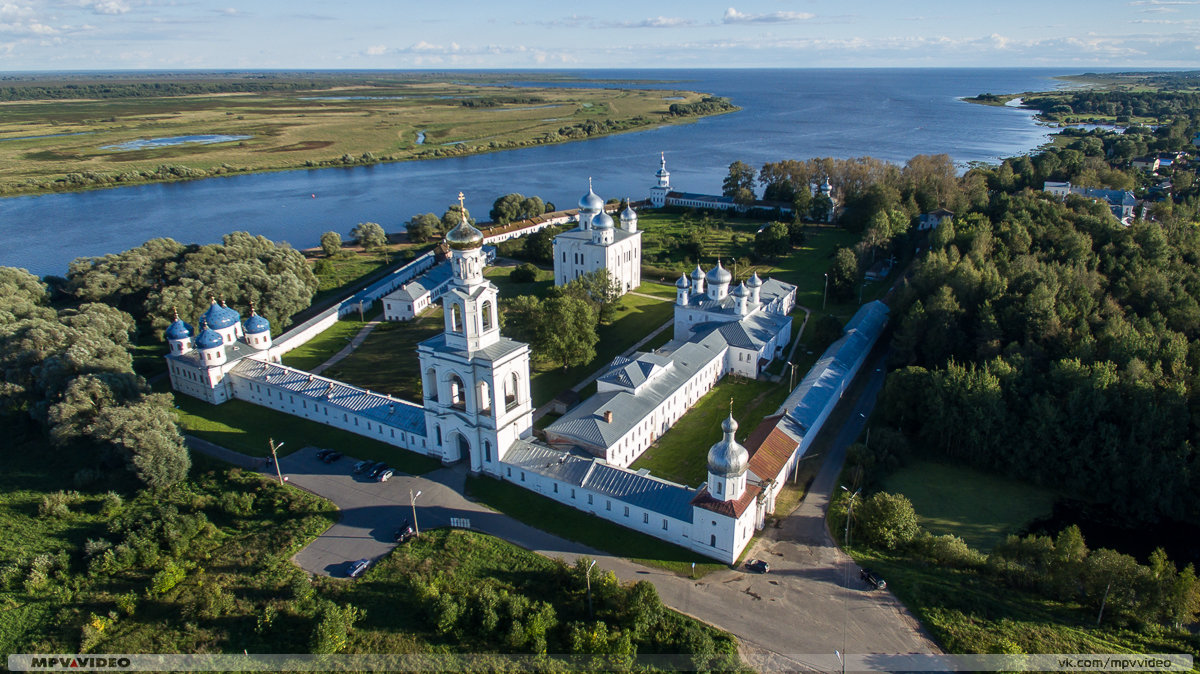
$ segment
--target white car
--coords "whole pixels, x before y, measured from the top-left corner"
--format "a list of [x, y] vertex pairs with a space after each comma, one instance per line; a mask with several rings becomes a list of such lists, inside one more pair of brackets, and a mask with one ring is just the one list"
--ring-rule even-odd
[[348, 576], [352, 578], [356, 578], [364, 573], [369, 566], [370, 562], [368, 559], [364, 558], [356, 561], [352, 563], [348, 571]]
[[385, 482], [389, 479], [394, 476], [394, 470], [388, 469], [381, 473], [378, 477], [378, 481]]

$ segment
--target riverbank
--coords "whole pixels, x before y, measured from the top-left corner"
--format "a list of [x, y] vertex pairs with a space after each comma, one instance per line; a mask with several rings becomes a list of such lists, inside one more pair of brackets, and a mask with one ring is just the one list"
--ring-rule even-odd
[[44, 99], [4, 103], [5, 120], [0, 125], [0, 195], [9, 196], [78, 191], [127, 185], [185, 181], [216, 176], [319, 168], [364, 166], [424, 159], [459, 157], [582, 140], [690, 122], [697, 118], [741, 109], [726, 100], [686, 90], [509, 86], [455, 83], [364, 83], [358, 86], [341, 86], [282, 92], [230, 92], [175, 96], [78, 100]]

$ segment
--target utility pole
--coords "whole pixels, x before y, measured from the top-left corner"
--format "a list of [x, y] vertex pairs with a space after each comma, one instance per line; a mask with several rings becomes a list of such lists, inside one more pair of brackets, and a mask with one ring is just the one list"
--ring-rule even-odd
[[412, 489], [410, 489], [410, 502], [412, 509], [413, 516], [414, 536], [419, 536], [419, 526], [417, 520], [417, 513], [415, 509], [415, 499], [423, 493], [418, 491], [414, 494]]
[[282, 447], [285, 443], [282, 442], [277, 445], [274, 443], [273, 438], [269, 438], [269, 446], [271, 450], [273, 464], [275, 466], [279, 483], [282, 486], [284, 482], [279, 466], [277, 454], [277, 450]]
[[828, 278], [829, 274], [825, 272], [824, 277], [824, 287], [823, 296], [822, 311], [824, 311], [826, 306], [828, 285]]
[[592, 596], [590, 588], [590, 573], [592, 568], [596, 564], [596, 560], [593, 559], [588, 567], [586, 575], [588, 605], [589, 613], [589, 619], [594, 619], [592, 599]]
[[[861, 487], [854, 492], [850, 496], [845, 527], [845, 546], [848, 550], [850, 546], [850, 525], [854, 500], [858, 496], [861, 491]], [[849, 493], [849, 490], [844, 485], [840, 487]]]

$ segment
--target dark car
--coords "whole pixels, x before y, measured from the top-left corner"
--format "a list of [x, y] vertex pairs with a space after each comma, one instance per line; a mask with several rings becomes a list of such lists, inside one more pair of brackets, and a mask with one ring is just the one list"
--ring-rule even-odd
[[869, 569], [862, 568], [860, 571], [860, 578], [872, 589], [886, 589], [886, 582]]
[[353, 562], [349, 568], [347, 575], [352, 578], [356, 578], [362, 574], [368, 568], [370, 563], [368, 559], [364, 558]]
[[355, 464], [354, 469], [354, 474], [360, 474], [364, 472], [374, 466], [374, 462], [367, 460], [361, 460]]
[[343, 454], [340, 452], [335, 451], [331, 451], [321, 459], [327, 464], [332, 463], [342, 458]]
[[408, 520], [405, 520], [401, 526], [397, 527], [394, 531], [393, 537], [394, 541], [401, 544], [405, 543], [415, 535], [414, 531]]
[[323, 449], [316, 452], [315, 457], [319, 460], [324, 461], [329, 454], [334, 451], [330, 449]]
[[748, 570], [757, 573], [765, 574], [770, 572], [770, 565], [766, 561], [758, 559], [752, 559], [746, 562], [745, 567]]
[[376, 478], [383, 472], [387, 469], [387, 463], [380, 461], [373, 465], [373, 467], [368, 471], [367, 476], [372, 479]]

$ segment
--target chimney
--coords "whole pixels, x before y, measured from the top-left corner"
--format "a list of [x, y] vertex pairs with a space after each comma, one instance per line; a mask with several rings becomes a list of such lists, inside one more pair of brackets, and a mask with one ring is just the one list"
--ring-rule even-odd
[[613, 413], [610, 409], [603, 412], [604, 421], [607, 423], [612, 423], [613, 419]]

